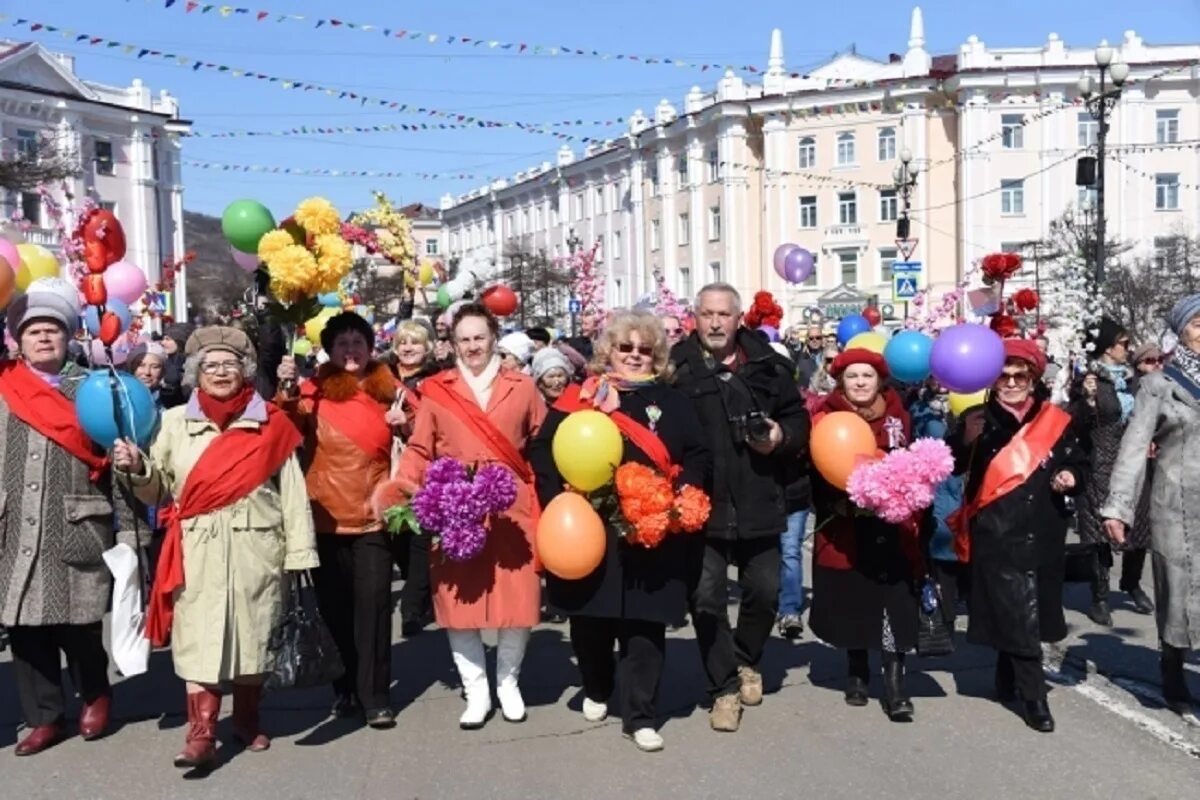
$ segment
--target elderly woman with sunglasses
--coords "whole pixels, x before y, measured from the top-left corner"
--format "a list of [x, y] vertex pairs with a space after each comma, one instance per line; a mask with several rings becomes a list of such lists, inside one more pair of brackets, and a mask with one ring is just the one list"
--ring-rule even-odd
[[[576, 581], [547, 576], [550, 602], [570, 616], [571, 641], [582, 677], [584, 718], [593, 723], [606, 718], [610, 697], [617, 686], [624, 733], [643, 751], [659, 751], [664, 744], [657, 730], [657, 694], [664, 664], [666, 626], [681, 621], [687, 610], [689, 549], [702, 541], [691, 534], [669, 534], [654, 547], [623, 539], [612, 525], [606, 525], [608, 543], [604, 560], [590, 575]], [[622, 463], [636, 462], [658, 469], [679, 467], [676, 485], [705, 486], [711, 463], [697, 416], [689, 398], [665, 382], [670, 370], [666, 335], [658, 319], [646, 312], [630, 312], [616, 316], [596, 340], [591, 378], [583, 388], [573, 387], [553, 406], [529, 453], [543, 505], [564, 490], [564, 481], [555, 464], [551, 446], [558, 427], [573, 410], [595, 408], [610, 415], [626, 435]], [[614, 663], [613, 648], [619, 641], [621, 658]]]
[[1100, 511], [1106, 532], [1118, 546], [1128, 538], [1128, 528], [1137, 521], [1137, 507], [1147, 468], [1146, 452], [1152, 443], [1157, 444], [1149, 511], [1157, 625], [1161, 644], [1161, 665], [1164, 700], [1176, 714], [1195, 713], [1194, 702], [1186, 684], [1184, 662], [1187, 651], [1200, 646], [1200, 514], [1200, 384], [1200, 293], [1178, 301], [1166, 320], [1180, 341], [1163, 370], [1142, 377], [1133, 415], [1123, 437], [1109, 487], [1109, 496]]

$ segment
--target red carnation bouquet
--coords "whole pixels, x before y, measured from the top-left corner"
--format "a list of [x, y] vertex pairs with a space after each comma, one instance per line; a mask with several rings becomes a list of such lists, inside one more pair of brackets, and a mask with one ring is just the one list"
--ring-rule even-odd
[[987, 255], [982, 260], [980, 266], [984, 276], [984, 280], [986, 284], [1003, 283], [1018, 273], [1022, 269], [1023, 259], [1018, 253], [1001, 252]]
[[783, 309], [775, 300], [772, 294], [766, 291], [760, 291], [755, 294], [751, 307], [746, 311], [744, 319], [747, 328], [756, 329], [762, 326], [769, 326], [777, 329], [781, 326], [783, 317]]
[[617, 468], [614, 478], [614, 494], [609, 496], [615, 503], [615, 507], [610, 507], [609, 519], [628, 542], [648, 548], [657, 547], [669, 533], [697, 532], [703, 528], [711, 512], [711, 501], [705, 492], [687, 484], [677, 492], [673, 489], [671, 481], [652, 468], [636, 462], [629, 462]]

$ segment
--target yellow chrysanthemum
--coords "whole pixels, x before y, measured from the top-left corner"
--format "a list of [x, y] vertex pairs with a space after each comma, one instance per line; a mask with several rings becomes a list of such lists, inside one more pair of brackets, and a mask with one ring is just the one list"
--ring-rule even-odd
[[316, 236], [315, 245], [317, 254], [315, 283], [317, 292], [322, 293], [336, 291], [341, 281], [348, 273], [352, 265], [353, 258], [351, 245], [335, 234]]
[[341, 218], [335, 207], [326, 199], [322, 197], [311, 197], [303, 201], [298, 205], [294, 214], [295, 221], [303, 227], [307, 233], [315, 236], [336, 233], [340, 230]]
[[280, 229], [267, 232], [259, 241], [257, 253], [260, 260], [265, 261], [280, 250], [284, 248], [295, 244], [294, 240], [290, 234], [285, 231]]
[[376, 228], [376, 235], [380, 242], [381, 252], [388, 261], [397, 266], [408, 268], [415, 264], [415, 245], [413, 240], [410, 221], [398, 211], [383, 192], [373, 192], [376, 202], [374, 207], [355, 215], [352, 221], [356, 224]]
[[307, 248], [293, 243], [278, 250], [265, 259], [270, 277], [270, 291], [279, 302], [289, 304], [297, 302], [309, 296], [313, 293], [311, 288], [317, 271], [317, 262], [313, 255]]

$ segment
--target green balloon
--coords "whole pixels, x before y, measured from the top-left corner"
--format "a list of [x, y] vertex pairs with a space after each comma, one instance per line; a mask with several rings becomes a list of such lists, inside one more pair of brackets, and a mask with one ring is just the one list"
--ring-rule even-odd
[[439, 287], [437, 293], [437, 304], [440, 309], [446, 309], [451, 303], [451, 298], [445, 285]]
[[242, 253], [256, 253], [259, 240], [268, 232], [275, 228], [275, 222], [269, 210], [260, 202], [248, 199], [242, 199], [232, 202], [225, 210], [222, 217], [222, 232], [231, 245]]

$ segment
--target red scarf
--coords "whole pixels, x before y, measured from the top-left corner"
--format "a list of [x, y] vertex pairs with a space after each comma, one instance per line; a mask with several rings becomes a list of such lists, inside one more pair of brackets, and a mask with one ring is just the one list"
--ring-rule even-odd
[[[669, 451], [656, 433], [622, 411], [605, 412], [625, 437], [648, 457], [660, 473], [673, 481], [681, 471], [680, 467], [672, 463]], [[562, 412], [568, 414], [582, 410], [596, 410], [592, 404], [581, 399], [581, 387], [577, 385], [570, 385], [552, 407]]]
[[239, 392], [225, 399], [216, 399], [203, 390], [196, 392], [200, 408], [207, 418], [223, 431], [244, 412], [254, 394], [254, 388], [246, 384]]
[[36, 375], [24, 361], [14, 360], [0, 365], [0, 393], [14, 416], [54, 442], [88, 467], [90, 481], [97, 483], [109, 467], [109, 458], [97, 452], [97, 447], [79, 425], [75, 405], [58, 390]]
[[453, 371], [441, 376], [435, 376], [421, 384], [423, 398], [433, 402], [451, 412], [453, 416], [489, 449], [495, 457], [511, 470], [521, 481], [532, 486], [533, 482], [533, 473], [524, 457], [514, 444], [491, 422], [477, 403], [464, 397], [449, 387], [447, 381], [452, 379]]
[[385, 418], [385, 409], [376, 401], [360, 389], [346, 400], [333, 400], [322, 395], [319, 384], [307, 380], [301, 386], [300, 395], [312, 401], [317, 415], [354, 444], [372, 460], [389, 461], [391, 456], [392, 432]]
[[256, 428], [235, 428], [224, 431], [209, 443], [191, 470], [173, 504], [164, 510], [161, 518], [167, 529], [150, 594], [146, 620], [146, 635], [156, 647], [166, 646], [173, 621], [174, 591], [184, 585], [182, 522], [226, 507], [251, 493], [270, 479], [302, 443], [302, 435], [281, 410], [267, 404], [267, 422]]

